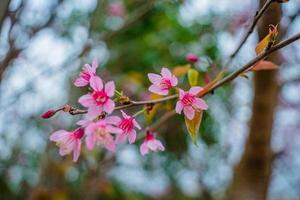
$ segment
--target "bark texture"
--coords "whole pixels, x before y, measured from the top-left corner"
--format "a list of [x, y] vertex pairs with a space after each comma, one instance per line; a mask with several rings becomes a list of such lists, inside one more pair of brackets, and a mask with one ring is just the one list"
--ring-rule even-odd
[[[254, 96], [252, 110], [252, 115], [249, 126], [249, 134], [248, 139], [245, 145], [245, 150], [240, 162], [235, 169], [231, 190], [229, 196], [231, 200], [263, 200], [267, 199], [268, 190], [272, 168], [272, 160], [271, 139], [274, 113], [276, 108], [278, 92], [278, 85], [276, 80], [277, 70], [270, 71], [262, 71], [254, 73]], [[268, 33], [268, 28], [269, 24], [277, 25], [280, 21], [281, 13], [280, 3], [273, 3], [264, 14], [258, 26], [258, 33], [260, 40]], [[269, 60], [280, 65], [280, 55], [276, 52], [269, 56], [268, 60]], [[265, 0], [260, 0], [260, 5], [262, 6]]]

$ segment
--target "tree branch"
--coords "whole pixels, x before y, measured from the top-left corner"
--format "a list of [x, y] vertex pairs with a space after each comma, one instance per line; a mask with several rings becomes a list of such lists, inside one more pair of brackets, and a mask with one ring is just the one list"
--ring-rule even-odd
[[[275, 45], [268, 50], [254, 58], [245, 65], [236, 71], [222, 79], [216, 83], [201, 95], [201, 97], [202, 97], [208, 94], [214, 90], [233, 80], [243, 73], [248, 71], [253, 65], [267, 57], [267, 56], [280, 49], [300, 39], [300, 33], [298, 33], [298, 34]], [[115, 110], [118, 110], [135, 106], [146, 105], [148, 105], [160, 103], [170, 100], [176, 99], [177, 98], [177, 94], [173, 95], [172, 95], [162, 98], [153, 100], [139, 101], [130, 101], [129, 104], [119, 106], [115, 107]], [[83, 110], [72, 107], [72, 113], [70, 112], [71, 115], [83, 114], [87, 113], [87, 110]]]
[[266, 1], [262, 8], [258, 11], [256, 13], [253, 21], [252, 24], [247, 32], [243, 38], [234, 52], [230, 55], [228, 60], [225, 65], [226, 68], [230, 63], [231, 63], [234, 58], [238, 53], [247, 40], [248, 38], [254, 30], [255, 27], [257, 23], [263, 14], [267, 9], [274, 1], [275, 0], [266, 0]]

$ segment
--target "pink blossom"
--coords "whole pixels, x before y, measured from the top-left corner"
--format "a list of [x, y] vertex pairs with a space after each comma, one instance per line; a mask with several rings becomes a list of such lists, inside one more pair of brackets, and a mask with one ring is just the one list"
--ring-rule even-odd
[[178, 81], [175, 75], [172, 74], [170, 70], [166, 68], [162, 68], [160, 75], [152, 73], [149, 73], [148, 76], [149, 79], [152, 84], [149, 88], [149, 91], [160, 95], [166, 95], [168, 94], [170, 89], [175, 86], [177, 85]]
[[89, 84], [90, 78], [96, 75], [96, 70], [98, 66], [97, 61], [98, 60], [94, 59], [91, 67], [89, 64], [85, 64], [82, 71], [80, 73], [79, 77], [74, 81], [74, 85], [77, 87], [81, 87], [85, 86]]
[[209, 107], [208, 106], [204, 100], [200, 98], [197, 97], [197, 94], [203, 89], [200, 87], [191, 87], [189, 91], [186, 92], [180, 89], [179, 90], [179, 100], [176, 105], [176, 109], [175, 109], [177, 113], [181, 114], [182, 110], [187, 118], [191, 120], [193, 119], [195, 114], [195, 110], [199, 109], [200, 110], [205, 110]]
[[109, 4], [107, 8], [108, 15], [113, 16], [119, 17], [123, 17], [125, 14], [124, 6], [123, 6], [122, 2], [115, 2], [110, 4]]
[[60, 130], [55, 132], [51, 134], [50, 139], [52, 141], [56, 142], [59, 147], [59, 154], [62, 156], [69, 154], [73, 151], [73, 160], [75, 163], [78, 159], [80, 154], [81, 146], [81, 138], [83, 137], [84, 133], [84, 132], [83, 128], [78, 128], [72, 132], [69, 132], [64, 130]]
[[198, 62], [199, 59], [198, 56], [192, 53], [188, 53], [187, 55], [186, 53], [186, 60], [189, 62], [194, 63]]
[[123, 131], [119, 128], [115, 126], [119, 123], [120, 123], [121, 118], [114, 116], [110, 116], [96, 122], [92, 122], [87, 126], [85, 130], [86, 134], [86, 142], [87, 148], [91, 150], [95, 148], [95, 144], [102, 145], [107, 149], [114, 152], [116, 147], [115, 144], [114, 139], [111, 133], [121, 134], [122, 132]]
[[134, 117], [128, 115], [124, 112], [121, 109], [121, 111], [123, 118], [118, 125], [119, 128], [122, 129], [122, 133], [117, 136], [116, 141], [117, 144], [123, 143], [126, 139], [128, 136], [128, 140], [130, 144], [134, 143], [136, 139], [136, 130], [133, 128], [135, 127], [139, 129], [139, 130], [141, 129], [140, 125], [139, 125]]
[[144, 141], [140, 147], [140, 152], [143, 156], [149, 153], [149, 151], [155, 151], [153, 152], [160, 151], [164, 151], [165, 148], [159, 140], [155, 139], [155, 137], [153, 133], [149, 131], [147, 131], [146, 136], [144, 140]]
[[79, 98], [78, 102], [82, 105], [88, 108], [88, 112], [87, 114], [91, 119], [91, 117], [95, 117], [99, 115], [104, 111], [107, 113], [112, 113], [113, 109], [114, 111], [115, 103], [109, 98], [114, 96], [115, 90], [115, 85], [113, 81], [108, 82], [104, 86], [103, 82], [100, 77], [96, 76], [92, 76], [90, 80], [90, 85], [92, 89], [92, 92], [82, 96]]

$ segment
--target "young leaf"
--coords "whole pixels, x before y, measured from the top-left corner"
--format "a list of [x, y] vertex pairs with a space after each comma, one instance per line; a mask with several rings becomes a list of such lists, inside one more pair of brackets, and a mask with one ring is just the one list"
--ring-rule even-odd
[[198, 81], [199, 73], [197, 70], [193, 69], [189, 69], [188, 72], [188, 79], [190, 86], [194, 86], [198, 85]]
[[275, 63], [268, 61], [262, 60], [260, 61], [254, 65], [253, 66], [251, 69], [251, 71], [256, 71], [267, 70], [271, 70], [278, 69], [279, 67], [278, 65], [274, 64]]
[[190, 64], [186, 64], [188, 65], [177, 66], [172, 70], [174, 71], [172, 71], [174, 75], [178, 77], [181, 76], [182, 76], [188, 73], [188, 69], [189, 70], [191, 66]]
[[200, 111], [196, 111], [195, 114], [194, 118], [191, 120], [189, 120], [186, 116], [185, 119], [185, 123], [188, 131], [193, 143], [196, 145], [197, 145], [197, 139], [200, 126], [202, 118], [203, 112], [202, 110], [198, 110]]
[[276, 26], [272, 25], [270, 25], [269, 31], [268, 35], [264, 36], [266, 37], [260, 41], [257, 45], [255, 49], [257, 55], [258, 55], [264, 51], [264, 50], [269, 48], [275, 43], [277, 35], [278, 35], [277, 24]]

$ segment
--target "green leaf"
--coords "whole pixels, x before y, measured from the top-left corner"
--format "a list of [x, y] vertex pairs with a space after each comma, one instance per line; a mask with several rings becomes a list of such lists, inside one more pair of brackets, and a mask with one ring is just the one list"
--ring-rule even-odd
[[193, 69], [189, 69], [188, 72], [188, 79], [190, 86], [194, 86], [198, 85], [198, 81], [199, 73], [197, 70]]
[[198, 135], [199, 130], [202, 119], [203, 111], [201, 110], [197, 111], [196, 110], [194, 118], [191, 120], [189, 120], [186, 116], [185, 119], [185, 123], [188, 131], [193, 143], [196, 145], [197, 145], [197, 141]]

